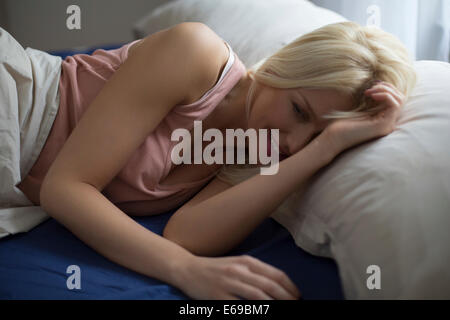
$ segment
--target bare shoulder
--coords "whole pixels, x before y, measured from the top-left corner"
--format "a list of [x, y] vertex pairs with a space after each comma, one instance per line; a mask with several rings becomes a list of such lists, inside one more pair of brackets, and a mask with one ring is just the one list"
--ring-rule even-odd
[[199, 91], [194, 95], [188, 103], [196, 101], [199, 98], [206, 92], [214, 86], [226, 64], [229, 56], [229, 51], [224, 41], [210, 28], [204, 24], [196, 22], [188, 22], [179, 25], [179, 27], [177, 31], [180, 38], [188, 38], [191, 50], [190, 55], [192, 59], [191, 60], [196, 70], [202, 70], [200, 82], [197, 88]]
[[220, 70], [220, 65], [224, 59], [222, 49], [227, 50], [226, 46], [214, 32], [204, 25], [196, 23], [183, 23], [172, 28], [163, 30], [145, 38], [120, 67], [105, 84], [85, 112], [49, 169], [42, 184], [40, 195], [40, 203], [44, 206], [53, 204], [52, 190], [69, 181], [82, 182], [101, 190], [118, 174], [132, 154], [168, 114], [175, 105], [187, 103], [200, 96], [212, 86]]
[[189, 89], [190, 94], [182, 104], [188, 104], [198, 100], [201, 96], [215, 85], [228, 60], [229, 55], [229, 51], [225, 43], [211, 28], [204, 24], [199, 22], [184, 22], [150, 35], [133, 45], [129, 50], [129, 56], [140, 50], [145, 55], [150, 55], [150, 50], [155, 50], [158, 44], [152, 45], [148, 44], [154, 42], [155, 38], [165, 38], [158, 43], [162, 46], [170, 43], [171, 51], [173, 51], [172, 58], [185, 62], [180, 71], [180, 65], [174, 63], [172, 68], [169, 68], [165, 71], [180, 75], [190, 74], [190, 82], [193, 86]]

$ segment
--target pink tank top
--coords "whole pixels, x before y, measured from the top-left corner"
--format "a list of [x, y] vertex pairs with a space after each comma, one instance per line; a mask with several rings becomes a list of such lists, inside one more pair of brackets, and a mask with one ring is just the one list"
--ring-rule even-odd
[[[194, 195], [218, 173], [216, 171], [206, 178], [193, 182], [164, 186], [159, 184], [169, 173], [173, 166], [170, 155], [171, 149], [179, 142], [170, 140], [172, 131], [178, 128], [183, 128], [190, 130], [194, 124], [194, 120], [202, 120], [207, 117], [247, 71], [245, 66], [231, 48], [226, 41], [230, 54], [226, 65], [217, 83], [196, 102], [184, 105], [177, 105], [171, 111], [133, 154], [122, 169], [101, 192], [120, 209], [127, 213], [136, 214], [153, 214], [166, 212], [179, 206]], [[60, 103], [57, 115], [45, 144], [38, 158], [26, 178], [28, 184], [35, 184], [33, 190], [39, 190], [44, 177], [58, 153], [92, 101], [107, 81], [127, 58], [129, 48], [139, 39], [114, 50], [96, 50], [92, 55], [80, 54], [68, 57], [62, 62], [62, 69], [59, 88], [60, 92]]]

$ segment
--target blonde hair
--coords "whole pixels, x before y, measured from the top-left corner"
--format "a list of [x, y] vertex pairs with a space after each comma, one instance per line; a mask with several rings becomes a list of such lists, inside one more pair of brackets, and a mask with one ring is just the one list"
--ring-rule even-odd
[[[296, 88], [301, 87], [311, 89], [331, 89], [352, 96], [354, 104], [352, 111], [339, 111], [335, 110], [322, 118], [329, 119], [356, 118], [377, 114], [380, 109], [373, 100], [364, 95], [364, 91], [372, 86], [376, 80], [388, 82], [394, 85], [407, 99], [416, 83], [416, 74], [407, 50], [398, 38], [391, 34], [372, 26], [362, 26], [354, 22], [341, 22], [327, 25], [299, 37], [277, 51], [271, 56], [261, 60], [246, 71], [252, 80], [246, 99], [246, 112], [248, 121], [250, 108], [255, 90], [258, 83], [277, 88]], [[258, 172], [258, 166], [250, 164], [224, 165], [216, 177], [231, 184], [236, 184], [245, 180]]]
[[322, 117], [326, 119], [355, 118], [376, 114], [380, 109], [371, 98], [364, 95], [364, 91], [372, 86], [376, 80], [392, 83], [407, 98], [416, 83], [416, 74], [407, 50], [399, 39], [391, 34], [373, 26], [362, 26], [354, 22], [341, 22], [324, 26], [297, 38], [268, 57], [260, 61], [247, 70], [249, 77], [253, 80], [248, 91], [246, 103], [247, 120], [255, 89], [259, 83], [276, 88], [296, 88], [301, 87], [311, 89], [331, 89], [352, 96], [354, 103], [354, 108], [350, 111], [334, 111]]

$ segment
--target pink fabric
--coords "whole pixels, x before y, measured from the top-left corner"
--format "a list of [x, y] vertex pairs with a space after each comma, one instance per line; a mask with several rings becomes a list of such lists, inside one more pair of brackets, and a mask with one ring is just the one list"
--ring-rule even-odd
[[[165, 212], [178, 206], [189, 199], [214, 177], [216, 172], [206, 178], [198, 181], [167, 186], [158, 185], [169, 173], [172, 168], [170, 154], [171, 148], [179, 142], [170, 140], [171, 132], [178, 128], [192, 129], [195, 120], [202, 120], [208, 116], [225, 96], [237, 83], [246, 72], [246, 68], [234, 52], [235, 61], [223, 79], [216, 84], [208, 93], [192, 104], [175, 106], [172, 110], [134, 153], [121, 171], [102, 191], [107, 198], [124, 212], [138, 214], [149, 214]], [[96, 50], [92, 55], [80, 54], [68, 57], [63, 61], [60, 83], [60, 104], [58, 112], [49, 135], [41, 153], [26, 178], [28, 184], [34, 184], [34, 189], [38, 190], [46, 173], [67, 139], [92, 101], [107, 81], [127, 58], [129, 46], [140, 40], [136, 40], [115, 50]]]

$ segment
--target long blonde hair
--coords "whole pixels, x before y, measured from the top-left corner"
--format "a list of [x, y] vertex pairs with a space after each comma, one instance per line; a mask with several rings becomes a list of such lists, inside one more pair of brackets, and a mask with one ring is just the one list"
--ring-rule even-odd
[[247, 120], [255, 90], [258, 83], [277, 88], [332, 89], [352, 96], [354, 103], [353, 111], [334, 111], [322, 117], [327, 119], [352, 118], [376, 114], [381, 108], [375, 105], [373, 100], [364, 95], [364, 91], [372, 86], [376, 80], [386, 81], [392, 84], [407, 97], [416, 83], [416, 74], [409, 53], [400, 40], [391, 34], [373, 26], [362, 26], [354, 22], [341, 22], [327, 25], [299, 37], [277, 51], [272, 55], [260, 61], [247, 70], [249, 77], [253, 80], [248, 91], [246, 103]]
[[[352, 96], [354, 105], [351, 111], [334, 111], [322, 117], [326, 119], [353, 118], [365, 117], [376, 114], [381, 109], [372, 100], [364, 95], [364, 91], [372, 86], [376, 80], [386, 81], [392, 84], [408, 98], [416, 83], [416, 74], [408, 52], [400, 40], [393, 35], [375, 27], [367, 26], [362, 26], [354, 22], [342, 22], [327, 25], [299, 37], [277, 51], [272, 55], [260, 61], [247, 70], [249, 76], [252, 80], [246, 99], [246, 113], [248, 121], [251, 104], [256, 87], [259, 83], [276, 88], [296, 88], [301, 87], [311, 89], [331, 89]], [[216, 177], [231, 184], [236, 184], [256, 174], [259, 170], [257, 165], [250, 164], [224, 165]]]
[[[330, 89], [352, 96], [354, 105], [351, 111], [334, 111], [322, 117], [326, 119], [358, 118], [376, 114], [382, 106], [377, 106], [374, 101], [364, 95], [364, 91], [372, 86], [376, 80], [386, 81], [392, 84], [408, 98], [417, 81], [415, 70], [407, 50], [399, 39], [393, 35], [375, 27], [364, 27], [354, 22], [341, 22], [327, 25], [301, 36], [277, 51], [271, 56], [261, 60], [246, 71], [252, 80], [248, 91], [246, 103], [246, 112], [248, 121], [250, 108], [256, 87], [259, 83], [276, 88], [287, 88]], [[231, 184], [236, 184], [258, 173], [258, 166], [252, 164], [224, 165], [216, 177]]]

